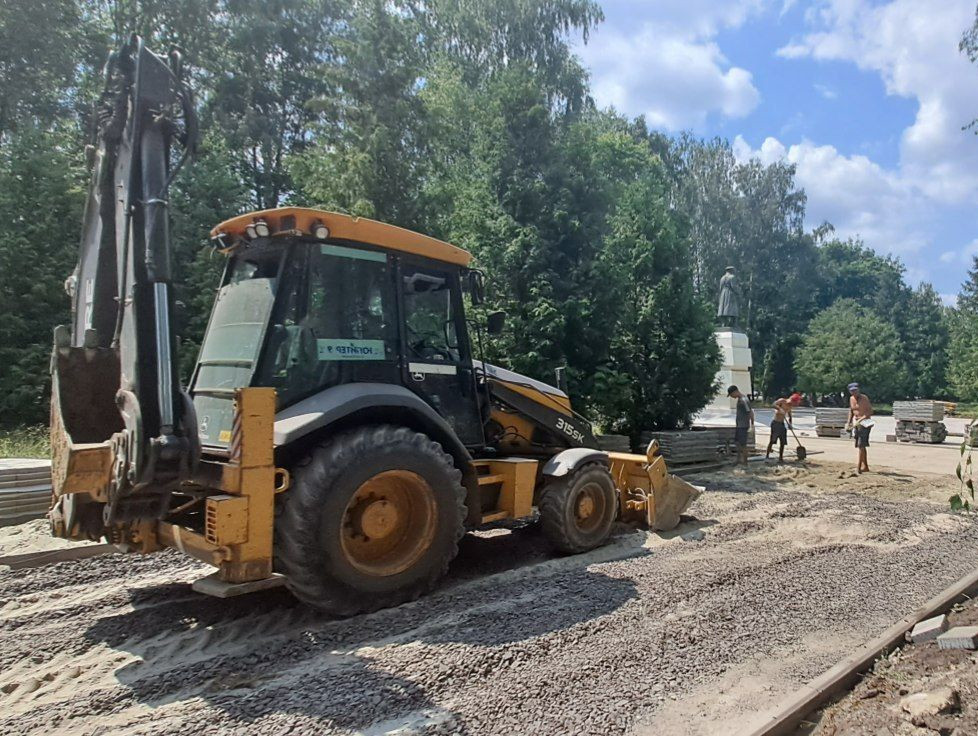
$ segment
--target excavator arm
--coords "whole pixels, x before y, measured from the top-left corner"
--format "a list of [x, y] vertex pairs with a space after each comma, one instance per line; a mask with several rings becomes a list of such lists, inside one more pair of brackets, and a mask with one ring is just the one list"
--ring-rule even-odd
[[94, 140], [88, 150], [91, 170], [78, 265], [65, 285], [73, 299], [72, 326], [56, 328], [52, 361], [52, 440], [54, 500], [51, 516], [54, 534], [71, 538], [110, 536], [112, 527], [128, 522], [158, 519], [165, 512], [171, 491], [191, 474], [199, 455], [192, 401], [180, 387], [172, 328], [171, 255], [168, 215], [168, 188], [177, 170], [195, 150], [196, 124], [191, 92], [183, 80], [179, 54], [164, 59], [148, 50], [136, 36], [110, 57], [105, 69], [105, 86], [96, 109]]

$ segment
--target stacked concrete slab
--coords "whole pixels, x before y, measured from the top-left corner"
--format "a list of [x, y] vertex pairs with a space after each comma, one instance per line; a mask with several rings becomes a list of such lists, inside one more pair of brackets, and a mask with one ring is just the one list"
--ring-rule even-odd
[[893, 409], [896, 426], [896, 440], [904, 442], [915, 442], [933, 444], [943, 443], [947, 436], [947, 429], [943, 422], [945, 406], [943, 402], [928, 400], [894, 401]]
[[43, 460], [2, 458], [0, 462], [0, 526], [8, 526], [43, 517], [50, 506], [52, 488], [50, 462]]
[[596, 435], [595, 439], [597, 440], [598, 448], [610, 452], [619, 452], [628, 453], [632, 450], [629, 437], [622, 435]]
[[717, 431], [711, 430], [650, 432], [643, 432], [641, 436], [642, 444], [647, 445], [653, 438], [659, 440], [660, 454], [672, 465], [713, 461], [718, 460], [720, 439]]
[[817, 407], [815, 413], [816, 434], [821, 437], [841, 437], [848, 420], [849, 414], [849, 409], [845, 408], [821, 407]]

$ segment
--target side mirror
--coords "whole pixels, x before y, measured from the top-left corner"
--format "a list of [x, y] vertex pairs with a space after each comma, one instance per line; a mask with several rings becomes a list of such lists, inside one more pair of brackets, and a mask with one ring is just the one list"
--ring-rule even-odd
[[488, 334], [493, 335], [501, 333], [504, 327], [506, 318], [506, 312], [502, 311], [495, 311], [488, 314], [487, 319], [486, 326]]
[[485, 290], [483, 274], [479, 271], [473, 270], [468, 273], [468, 281], [469, 291], [471, 296], [472, 304], [476, 306], [483, 304], [485, 301]]

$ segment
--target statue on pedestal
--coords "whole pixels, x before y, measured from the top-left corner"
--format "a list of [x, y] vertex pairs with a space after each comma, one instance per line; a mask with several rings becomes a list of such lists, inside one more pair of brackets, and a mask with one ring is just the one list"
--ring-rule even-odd
[[734, 273], [734, 267], [726, 267], [725, 274], [720, 278], [717, 317], [721, 325], [731, 328], [736, 327], [739, 310], [739, 299], [740, 293]]

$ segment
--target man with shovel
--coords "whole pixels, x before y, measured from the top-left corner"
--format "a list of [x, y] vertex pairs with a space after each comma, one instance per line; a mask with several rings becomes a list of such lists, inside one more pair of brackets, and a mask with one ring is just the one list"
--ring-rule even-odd
[[775, 442], [779, 442], [779, 463], [783, 464], [784, 460], [783, 456], [787, 440], [787, 430], [786, 421], [789, 426], [793, 422], [792, 413], [793, 406], [791, 400], [783, 397], [776, 400], [773, 405], [775, 413], [770, 425], [771, 431], [770, 437], [765, 459], [769, 459], [770, 453]]
[[858, 455], [857, 473], [869, 472], [867, 456], [867, 448], [869, 444], [869, 434], [874, 423], [872, 419], [873, 411], [869, 397], [862, 393], [858, 383], [853, 382], [847, 386], [850, 396], [850, 411], [847, 426], [852, 428]]

